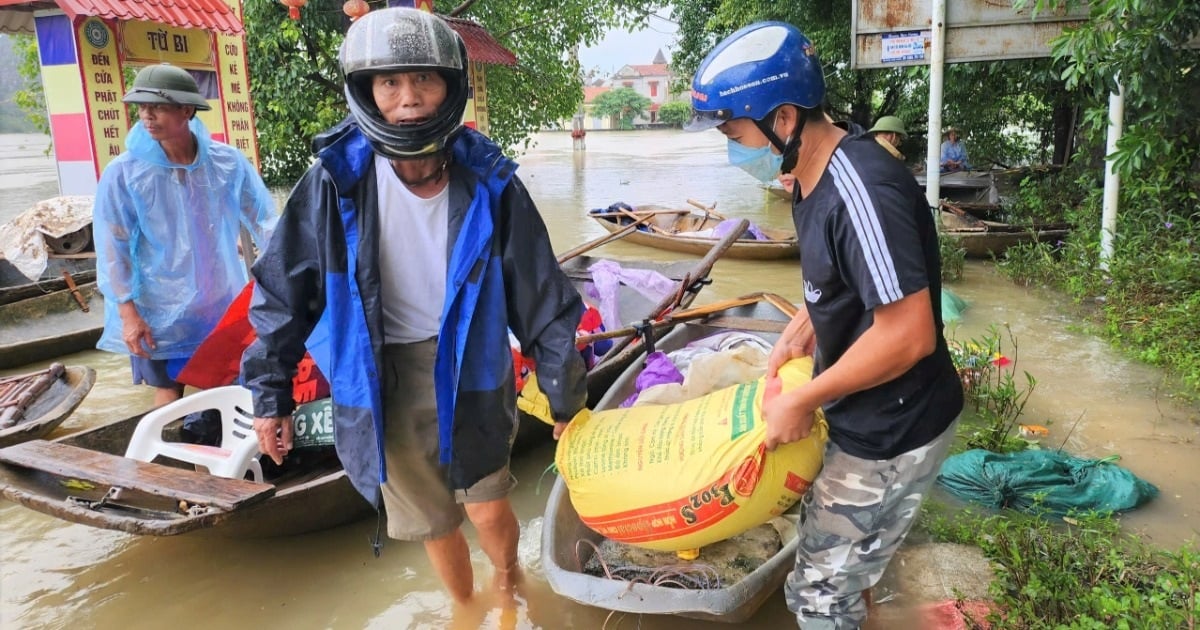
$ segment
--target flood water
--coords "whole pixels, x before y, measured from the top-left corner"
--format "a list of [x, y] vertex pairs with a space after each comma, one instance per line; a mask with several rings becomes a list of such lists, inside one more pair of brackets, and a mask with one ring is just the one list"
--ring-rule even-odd
[[[216, 627], [377, 628], [476, 627], [477, 620], [452, 617], [451, 608], [419, 545], [389, 542], [378, 560], [367, 543], [374, 530], [374, 519], [304, 536], [258, 540], [147, 538], [67, 524], [0, 499], [0, 628], [158, 628], [176, 625]], [[1018, 342], [1017, 367], [1038, 379], [1023, 421], [1050, 426], [1045, 444], [1091, 458], [1119, 454], [1123, 465], [1160, 487], [1161, 497], [1122, 519], [1127, 528], [1169, 548], [1197, 538], [1200, 521], [1200, 475], [1196, 475], [1200, 412], [1169, 397], [1161, 371], [1123, 359], [1103, 342], [1078, 331], [1082, 322], [1060, 295], [1017, 287], [997, 275], [988, 263], [969, 263], [965, 278], [951, 288], [972, 304], [952, 335], [964, 340], [983, 335], [990, 325], [1009, 324]], [[542, 212], [558, 252], [601, 236], [605, 232], [583, 216], [585, 210], [617, 202], [683, 204], [689, 197], [765, 226], [790, 227], [789, 205], [759, 189], [754, 181], [725, 163], [723, 138], [716, 131], [697, 134], [669, 132], [589, 133], [586, 154], [573, 154], [567, 134], [542, 134], [538, 146], [521, 158], [521, 175]], [[553, 457], [548, 447], [513, 462], [521, 483], [513, 499], [522, 527], [521, 556], [528, 582], [515, 619], [492, 610], [482, 625], [491, 628], [675, 628], [728, 627], [673, 618], [621, 616], [574, 604], [553, 594], [539, 571], [538, 549], [548, 478], [539, 490], [539, 477]], [[99, 374], [93, 391], [55, 437], [146, 410], [151, 400], [149, 389], [131, 386], [126, 358], [92, 351], [59, 360], [92, 366]], [[42, 155], [48, 141], [42, 136], [0, 136], [0, 220], [6, 221], [37, 200], [58, 194], [52, 160]], [[720, 261], [697, 305], [758, 290], [771, 290], [796, 302], [803, 298], [797, 263]], [[778, 594], [744, 628], [795, 627]], [[684, 257], [618, 242], [595, 252], [617, 258], [679, 259]], [[488, 561], [475, 551], [477, 584], [487, 578]]]

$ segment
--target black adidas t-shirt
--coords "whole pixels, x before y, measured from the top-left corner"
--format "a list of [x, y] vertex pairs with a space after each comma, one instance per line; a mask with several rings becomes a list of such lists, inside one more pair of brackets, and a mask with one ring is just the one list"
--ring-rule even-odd
[[812, 194], [793, 205], [793, 218], [798, 233], [806, 304], [816, 336], [816, 374], [837, 362], [846, 350], [873, 324], [873, 309], [928, 287], [938, 334], [937, 349], [895, 380], [824, 404], [832, 441], [851, 455], [871, 459], [887, 459], [924, 445], [942, 433], [958, 415], [963, 405], [962, 390], [942, 334], [940, 266], [936, 227], [923, 193], [910, 172], [867, 135], [856, 134], [843, 137]]

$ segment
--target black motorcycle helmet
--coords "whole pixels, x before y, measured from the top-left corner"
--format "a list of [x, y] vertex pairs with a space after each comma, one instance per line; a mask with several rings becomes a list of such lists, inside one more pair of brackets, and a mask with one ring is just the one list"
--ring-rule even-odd
[[[450, 144], [461, 129], [468, 95], [467, 58], [464, 42], [444, 20], [428, 12], [410, 8], [388, 8], [370, 12], [352, 24], [340, 49], [339, 59], [345, 79], [345, 93], [351, 114], [376, 153], [391, 159], [415, 159], [437, 154]], [[375, 103], [371, 87], [371, 76], [383, 72], [407, 72], [433, 69], [446, 81], [447, 96], [432, 119], [419, 124], [393, 125], [385, 120]]]

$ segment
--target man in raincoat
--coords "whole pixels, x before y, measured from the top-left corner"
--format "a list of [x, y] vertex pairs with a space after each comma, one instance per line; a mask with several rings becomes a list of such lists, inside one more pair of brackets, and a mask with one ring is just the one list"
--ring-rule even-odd
[[105, 297], [105, 327], [97, 348], [130, 355], [134, 382], [154, 386], [156, 407], [181, 398], [184, 387], [173, 378], [215, 325], [248, 279], [237, 246], [241, 226], [247, 228], [260, 248], [265, 246], [278, 216], [274, 201], [254, 167], [238, 149], [213, 140], [202, 122], [194, 117], [197, 110], [210, 110], [193, 77], [181, 68], [163, 64], [142, 68], [123, 101], [137, 104], [139, 119], [127, 135], [126, 150], [106, 167], [99, 182], [93, 212], [99, 290]]
[[415, 9], [391, 8], [374, 11], [352, 23], [339, 53], [351, 117], [315, 139], [318, 159], [291, 192], [275, 238], [253, 269], [257, 283], [249, 314], [258, 338], [243, 354], [242, 379], [254, 393], [255, 426], [262, 452], [279, 463], [292, 446], [292, 376], [307, 347], [331, 385], [336, 449], [352, 483], [372, 504], [385, 509], [390, 538], [423, 542], [433, 567], [457, 603], [474, 598], [473, 574], [467, 542], [460, 528], [465, 516], [476, 527], [480, 545], [494, 567], [493, 586], [505, 593], [518, 582], [518, 523], [507, 497], [516, 483], [509, 471], [510, 448], [517, 428], [516, 393], [508, 330], [535, 361], [537, 380], [550, 401], [558, 435], [586, 401], [585, 366], [575, 346], [575, 332], [583, 310], [582, 300], [558, 266], [543, 222], [510, 161], [492, 141], [461, 123], [468, 93], [466, 47], [442, 18]]
[[903, 121], [897, 116], [888, 115], [880, 117], [872, 128], [867, 131], [890, 155], [903, 162], [906, 157], [897, 149], [906, 137], [907, 133]]

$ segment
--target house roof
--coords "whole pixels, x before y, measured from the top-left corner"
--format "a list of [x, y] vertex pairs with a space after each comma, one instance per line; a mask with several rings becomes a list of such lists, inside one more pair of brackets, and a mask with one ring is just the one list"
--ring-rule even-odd
[[584, 86], [583, 90], [584, 92], [584, 103], [592, 103], [599, 95], [611, 90], [612, 88], [608, 87], [594, 86]]
[[670, 76], [669, 64], [662, 64], [629, 65], [627, 67], [631, 68], [638, 74], [644, 77], [655, 76]]
[[516, 56], [497, 41], [480, 25], [470, 20], [440, 15], [462, 38], [466, 47], [468, 60], [490, 64], [512, 66], [517, 64]]
[[182, 28], [196, 28], [219, 31], [229, 34], [239, 34], [243, 32], [243, 25], [230, 8], [223, 0], [56, 0], [52, 2], [20, 0], [0, 0], [0, 9], [10, 8], [25, 11], [57, 7], [73, 20], [79, 16], [94, 16], [108, 19], [154, 21]]

